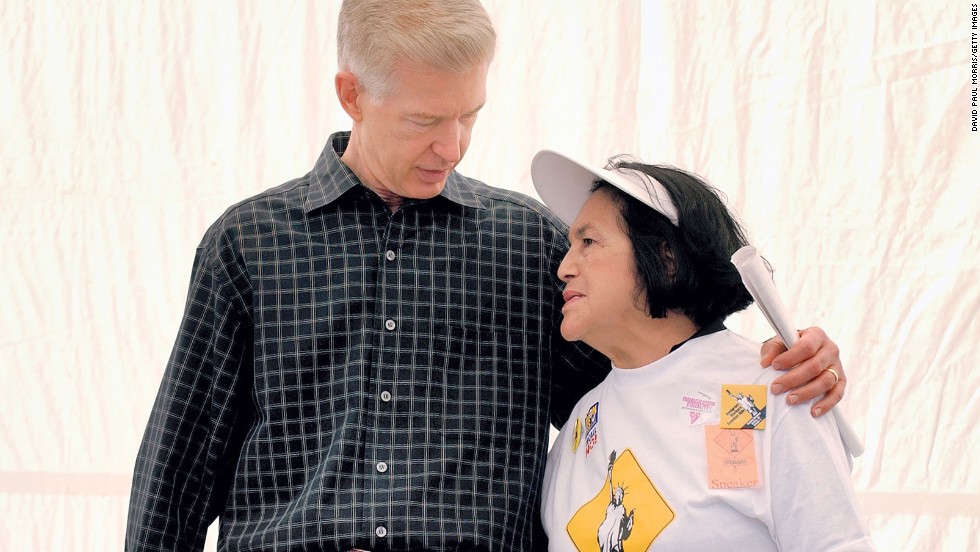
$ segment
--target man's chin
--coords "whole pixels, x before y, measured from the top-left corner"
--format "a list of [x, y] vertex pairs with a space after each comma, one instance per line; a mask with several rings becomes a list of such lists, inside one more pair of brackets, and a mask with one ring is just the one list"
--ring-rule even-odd
[[445, 187], [447, 181], [443, 180], [443, 181], [434, 183], [424, 182], [416, 183], [412, 188], [410, 198], [412, 199], [425, 200], [433, 198], [441, 194]]

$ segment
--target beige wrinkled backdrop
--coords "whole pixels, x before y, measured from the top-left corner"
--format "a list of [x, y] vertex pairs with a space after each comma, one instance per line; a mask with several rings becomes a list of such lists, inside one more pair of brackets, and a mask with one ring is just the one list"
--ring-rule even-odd
[[[487, 0], [501, 38], [484, 109], [462, 172], [499, 186], [532, 193], [528, 167], [534, 151], [547, 146], [600, 161], [613, 153], [630, 152], [697, 171], [725, 191], [776, 270], [776, 281], [800, 327], [819, 323], [839, 343], [850, 380], [845, 408], [868, 450], [854, 468], [854, 483], [880, 550], [976, 550], [980, 545], [980, 444], [977, 440], [980, 278], [980, 192], [976, 191], [980, 137], [970, 125], [970, 1], [819, 2]], [[87, 1], [0, 0], [0, 405], [0, 550], [121, 550], [134, 457], [181, 315], [194, 250], [205, 229], [229, 204], [308, 171], [331, 131], [350, 128], [332, 93], [337, 1]], [[739, 316], [730, 325], [761, 340], [771, 334], [755, 310]]]

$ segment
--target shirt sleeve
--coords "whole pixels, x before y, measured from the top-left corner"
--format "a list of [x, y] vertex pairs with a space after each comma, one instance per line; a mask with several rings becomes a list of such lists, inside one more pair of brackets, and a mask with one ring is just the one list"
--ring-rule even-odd
[[847, 458], [836, 424], [831, 416], [813, 419], [806, 404], [786, 408], [779, 424], [772, 428], [768, 479], [770, 486], [774, 537], [780, 550], [841, 552], [875, 550], [853, 490]]
[[221, 247], [211, 231], [197, 250], [185, 310], [177, 339], [162, 380], [137, 457], [128, 515], [125, 550], [130, 551], [199, 550], [203, 547], [208, 526], [223, 508], [245, 433], [251, 424], [254, 409], [250, 402], [252, 324], [245, 306], [245, 274], [230, 246]]

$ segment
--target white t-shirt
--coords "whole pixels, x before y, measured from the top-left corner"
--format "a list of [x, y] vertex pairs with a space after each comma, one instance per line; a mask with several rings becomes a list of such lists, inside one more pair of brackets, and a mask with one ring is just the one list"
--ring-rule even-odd
[[[580, 400], [550, 452], [545, 478], [542, 516], [552, 551], [735, 550], [860, 551], [875, 550], [853, 494], [847, 458], [833, 417], [812, 418], [807, 405], [787, 406], [783, 397], [772, 397], [767, 387], [781, 373], [759, 367], [759, 345], [727, 329], [693, 339], [658, 361], [637, 369], [614, 368], [605, 381]], [[721, 418], [742, 412], [744, 422], [754, 409], [764, 411], [764, 429], [725, 429], [717, 427]], [[722, 413], [722, 395], [733, 390], [727, 410]], [[730, 387], [752, 384], [766, 388]]]

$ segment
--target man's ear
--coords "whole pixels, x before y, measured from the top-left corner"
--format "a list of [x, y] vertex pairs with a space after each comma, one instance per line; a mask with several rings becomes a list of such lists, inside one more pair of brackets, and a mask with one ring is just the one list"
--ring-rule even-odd
[[358, 122], [363, 118], [363, 113], [359, 102], [364, 100], [364, 93], [356, 76], [352, 73], [348, 71], [341, 71], [336, 74], [335, 79], [335, 86], [338, 99], [342, 107], [352, 119], [353, 121]]

